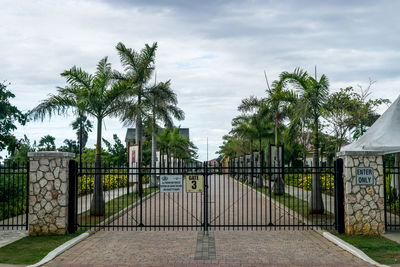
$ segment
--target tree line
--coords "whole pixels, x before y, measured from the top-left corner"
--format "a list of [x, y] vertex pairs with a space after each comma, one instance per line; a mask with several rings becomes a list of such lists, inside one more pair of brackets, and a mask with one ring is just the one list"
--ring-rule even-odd
[[[311, 213], [320, 214], [324, 212], [318, 167], [321, 166], [323, 155], [328, 159], [327, 164], [331, 166], [337, 152], [341, 150], [342, 145], [360, 137], [376, 120], [380, 116], [376, 112], [376, 108], [383, 103], [389, 103], [388, 99], [370, 99], [371, 80], [367, 89], [360, 88], [360, 93], [351, 87], [342, 88], [338, 91], [330, 92], [329, 81], [326, 75], [317, 76], [316, 70], [314, 76], [297, 67], [293, 72], [284, 71], [270, 86], [266, 74], [267, 91], [264, 97], [251, 96], [242, 100], [237, 109], [242, 113], [233, 119], [231, 132], [223, 137], [223, 143], [220, 147], [219, 154], [223, 157], [230, 159], [246, 158], [245, 155], [253, 156], [255, 149], [260, 153], [260, 166], [264, 166], [266, 148], [268, 143], [278, 146], [284, 143], [285, 155], [284, 163], [279, 161], [276, 148], [273, 157], [278, 160], [273, 167], [279, 167], [285, 164], [300, 167], [306, 167], [306, 154], [312, 150], [312, 167], [316, 169], [312, 173], [312, 189], [308, 208]], [[274, 177], [274, 194], [284, 194], [284, 177]]]

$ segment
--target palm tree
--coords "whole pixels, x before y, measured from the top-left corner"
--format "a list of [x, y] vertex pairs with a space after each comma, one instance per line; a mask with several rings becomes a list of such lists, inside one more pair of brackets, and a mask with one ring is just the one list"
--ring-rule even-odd
[[320, 185], [320, 178], [318, 170], [319, 164], [319, 119], [322, 113], [322, 109], [327, 99], [329, 88], [329, 83], [327, 77], [323, 74], [319, 80], [308, 75], [308, 73], [298, 68], [296, 68], [293, 73], [282, 72], [277, 86], [284, 87], [288, 81], [290, 83], [296, 88], [299, 93], [299, 99], [296, 105], [296, 117], [311, 118], [313, 125], [313, 167], [315, 167], [312, 177], [312, 192], [310, 200], [308, 203], [310, 213], [321, 214], [325, 211], [324, 210]]
[[[267, 139], [271, 139], [273, 134], [273, 130], [274, 128], [271, 123], [271, 111], [269, 105], [267, 105], [267, 99], [265, 98], [258, 99], [258, 98], [251, 96], [248, 98], [243, 99], [241, 104], [238, 108], [239, 111], [246, 112], [254, 112], [250, 117], [250, 124], [252, 129], [252, 133], [258, 142], [259, 143], [260, 163], [260, 167], [263, 168], [264, 160], [264, 150], [262, 146], [262, 140]], [[263, 181], [261, 175], [258, 183], [259, 187], [263, 185]]]
[[171, 131], [167, 126], [162, 133], [156, 135], [157, 142], [160, 148], [161, 154], [167, 155], [167, 164], [169, 167], [169, 160], [172, 155], [175, 158], [183, 159], [184, 160], [188, 160], [193, 159], [197, 157], [197, 152], [196, 154], [197, 147], [187, 138], [179, 134], [179, 128], [175, 128]]
[[127, 89], [125, 103], [125, 108], [120, 115], [121, 120], [127, 125], [136, 124], [136, 142], [139, 146], [139, 162], [141, 162], [142, 154], [142, 121], [145, 116], [145, 110], [143, 106], [143, 99], [146, 92], [145, 87], [150, 79], [154, 69], [155, 52], [157, 48], [157, 42], [150, 46], [146, 44], [144, 49], [139, 53], [130, 48], [128, 48], [121, 42], [117, 44], [116, 48], [120, 57], [121, 64], [124, 68], [125, 73], [114, 71], [114, 79], [121, 81]]
[[55, 151], [56, 147], [55, 142], [55, 137], [54, 137], [50, 135], [45, 135], [40, 139], [38, 147], [39, 147], [39, 151]]
[[[287, 116], [290, 104], [294, 102], [296, 98], [293, 92], [283, 89], [282, 86], [279, 86], [279, 82], [275, 81], [271, 89], [269, 85], [267, 90], [268, 96], [266, 102], [269, 108], [270, 114], [274, 122], [275, 136], [274, 142], [275, 146], [275, 153], [274, 158], [277, 160], [273, 163], [275, 167], [279, 167], [283, 166], [284, 162], [279, 158], [279, 129], [283, 121]], [[275, 176], [273, 190], [274, 194], [279, 195], [284, 194], [285, 187], [284, 186], [284, 177], [278, 174], [276, 178]]]
[[[156, 169], [156, 156], [157, 144], [156, 135], [158, 131], [157, 121], [161, 121], [168, 127], [173, 127], [173, 117], [180, 120], [184, 119], [184, 111], [177, 107], [177, 96], [170, 87], [170, 81], [166, 82], [162, 82], [148, 88], [145, 91], [143, 102], [143, 107], [147, 109], [148, 108], [150, 109], [149, 116], [151, 123], [152, 149], [152, 158], [151, 165], [152, 169]], [[150, 185], [154, 187], [156, 186], [156, 175], [152, 174], [151, 178]]]
[[73, 130], [76, 130], [77, 139], [79, 142], [81, 135], [81, 123], [82, 125], [82, 145], [81, 143], [82, 149], [85, 148], [86, 145], [88, 140], [88, 133], [93, 131], [92, 130], [93, 126], [90, 120], [88, 120], [87, 116], [82, 115], [82, 116], [77, 117], [76, 120], [73, 121], [71, 125], [72, 125]]
[[[105, 117], [118, 115], [121, 109], [120, 100], [126, 88], [119, 83], [112, 82], [112, 74], [111, 65], [108, 61], [107, 56], [99, 61], [97, 65], [97, 71], [92, 75], [75, 66], [61, 74], [66, 80], [69, 86], [62, 88], [58, 88], [58, 95], [52, 95], [47, 99], [43, 100], [39, 105], [30, 112], [34, 119], [39, 119], [43, 120], [46, 115], [51, 116], [54, 114], [65, 114], [69, 109], [73, 109], [80, 114], [87, 114], [96, 118], [97, 122], [97, 137], [96, 148], [95, 169], [101, 169], [101, 157], [102, 125]], [[105, 210], [103, 194], [102, 175], [98, 172], [95, 176], [94, 194], [91, 203], [90, 215], [99, 216], [104, 215]]]

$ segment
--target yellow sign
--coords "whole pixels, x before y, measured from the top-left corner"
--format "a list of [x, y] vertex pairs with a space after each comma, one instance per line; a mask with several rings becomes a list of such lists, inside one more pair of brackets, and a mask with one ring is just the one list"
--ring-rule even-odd
[[203, 192], [204, 176], [202, 175], [187, 175], [185, 176], [186, 184], [186, 192], [189, 193], [194, 193]]

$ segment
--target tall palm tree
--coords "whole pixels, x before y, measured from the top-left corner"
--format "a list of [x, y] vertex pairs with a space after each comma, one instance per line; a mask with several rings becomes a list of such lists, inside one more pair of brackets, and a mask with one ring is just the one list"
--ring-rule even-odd
[[[151, 121], [152, 151], [152, 158], [151, 165], [152, 169], [156, 169], [156, 158], [157, 142], [156, 137], [158, 129], [157, 121], [163, 122], [167, 127], [172, 128], [173, 126], [173, 118], [180, 120], [184, 119], [184, 112], [177, 105], [177, 96], [170, 87], [170, 81], [165, 82], [161, 82], [150, 87], [145, 90], [146, 91], [144, 95], [143, 104], [144, 108], [149, 108], [149, 117]], [[151, 178], [150, 185], [154, 187], [156, 186], [156, 175], [152, 174]]]
[[[259, 144], [260, 162], [260, 167], [263, 168], [264, 160], [264, 150], [262, 146], [262, 141], [265, 139], [271, 139], [273, 134], [274, 128], [271, 122], [272, 113], [269, 105], [266, 98], [261, 98], [259, 99], [253, 96], [249, 96], [251, 97], [243, 99], [241, 105], [239, 105], [238, 110], [244, 112], [254, 112], [249, 118], [253, 134], [256, 138]], [[259, 187], [263, 185], [263, 181], [261, 175], [258, 183]]]
[[81, 115], [74, 120], [71, 125], [72, 125], [73, 130], [76, 130], [77, 139], [79, 142], [81, 135], [81, 123], [82, 125], [82, 145], [81, 143], [82, 149], [85, 148], [86, 145], [88, 140], [88, 136], [89, 132], [92, 132], [93, 126], [90, 120], [88, 120], [87, 116], [83, 115]]
[[150, 79], [154, 69], [155, 52], [157, 48], [157, 43], [153, 43], [150, 47], [147, 43], [144, 48], [139, 53], [130, 48], [128, 48], [121, 42], [117, 44], [116, 48], [120, 57], [121, 64], [124, 68], [125, 73], [114, 71], [114, 79], [121, 81], [127, 89], [125, 96], [125, 108], [120, 117], [126, 126], [127, 125], [136, 124], [136, 142], [139, 146], [139, 158], [141, 162], [142, 152], [141, 144], [143, 131], [142, 130], [142, 122], [145, 115], [145, 111], [143, 105], [143, 99], [146, 92], [145, 88]]
[[285, 72], [281, 73], [279, 82], [276, 84], [280, 87], [284, 87], [288, 82], [296, 88], [299, 94], [299, 99], [296, 105], [296, 117], [311, 118], [313, 125], [313, 167], [315, 167], [312, 177], [312, 192], [310, 200], [308, 203], [309, 211], [316, 214], [321, 214], [324, 212], [324, 208], [322, 200], [322, 194], [320, 186], [320, 176], [318, 171], [319, 163], [319, 119], [322, 113], [322, 109], [327, 99], [329, 88], [329, 82], [326, 76], [322, 75], [319, 80], [315, 77], [308, 76], [308, 73], [298, 68], [296, 68], [293, 73]]
[[[39, 105], [30, 112], [34, 119], [39, 119], [43, 120], [46, 115], [51, 116], [54, 114], [64, 114], [70, 109], [74, 109], [75, 112], [90, 115], [96, 118], [97, 122], [97, 135], [96, 150], [95, 169], [101, 169], [101, 157], [102, 125], [105, 117], [118, 115], [122, 108], [119, 100], [123, 95], [126, 88], [120, 84], [112, 81], [112, 74], [111, 65], [108, 61], [107, 56], [99, 61], [97, 65], [97, 71], [92, 75], [75, 66], [68, 70], [64, 71], [61, 75], [66, 78], [68, 86], [64, 88], [58, 88], [58, 95], [52, 95], [47, 99], [43, 100]], [[104, 215], [105, 210], [103, 194], [102, 175], [98, 173], [95, 176], [94, 194], [92, 199], [90, 211], [91, 215], [97, 216]]]
[[[274, 159], [275, 157], [274, 166], [279, 167], [283, 166], [284, 162], [279, 157], [279, 129], [283, 122], [283, 121], [287, 116], [290, 105], [294, 102], [296, 98], [293, 92], [288, 90], [284, 90], [277, 80], [273, 84], [272, 88], [268, 87], [267, 91], [268, 97], [266, 98], [266, 102], [269, 108], [270, 114], [274, 122], [275, 136], [274, 142], [275, 146], [275, 152]], [[274, 194], [279, 195], [284, 194], [284, 177], [278, 174], [274, 179], [274, 185], [273, 190]]]

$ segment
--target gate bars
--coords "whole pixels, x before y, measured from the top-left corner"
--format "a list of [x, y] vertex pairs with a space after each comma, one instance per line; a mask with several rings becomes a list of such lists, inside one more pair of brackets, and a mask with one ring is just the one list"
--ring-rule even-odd
[[390, 162], [384, 162], [384, 192], [385, 222], [386, 230], [393, 230], [400, 229], [400, 197], [399, 199], [400, 193], [400, 166], [393, 164], [388, 163]]
[[11, 162], [9, 163], [0, 164], [0, 230], [28, 229], [29, 195], [29, 163], [16, 164], [16, 163]]
[[[230, 159], [228, 166], [209, 166], [205, 163], [186, 163], [180, 161], [169, 166], [162, 166], [157, 168], [143, 167], [139, 168], [117, 167], [109, 165], [98, 168], [91, 166], [81, 166], [80, 173], [76, 175], [76, 192], [72, 192], [76, 197], [76, 221], [74, 225], [84, 228], [94, 228], [99, 227], [111, 230], [131, 230], [135, 229], [150, 230], [192, 230], [201, 229], [205, 230], [230, 229], [234, 230], [257, 229], [306, 229], [316, 227], [331, 229], [337, 228], [335, 216], [337, 207], [334, 182], [339, 177], [338, 172], [339, 168], [329, 167], [288, 167], [282, 166], [263, 168], [253, 155], [247, 158], [242, 156], [242, 162]], [[183, 179], [182, 192], [168, 193], [161, 193], [159, 186], [151, 188], [149, 182], [152, 174], [159, 176], [168, 175], [182, 175]], [[101, 216], [91, 216], [90, 211], [90, 205], [94, 184], [94, 177], [97, 173], [103, 176], [103, 194], [105, 201], [105, 213]], [[309, 214], [308, 209], [308, 201], [311, 196], [311, 178], [313, 174], [319, 175], [324, 207], [323, 214]], [[200, 193], [190, 193], [186, 192], [185, 174], [203, 175], [204, 191]], [[128, 181], [130, 177], [137, 177], [138, 183], [132, 183]], [[278, 183], [281, 183], [281, 191]]]

